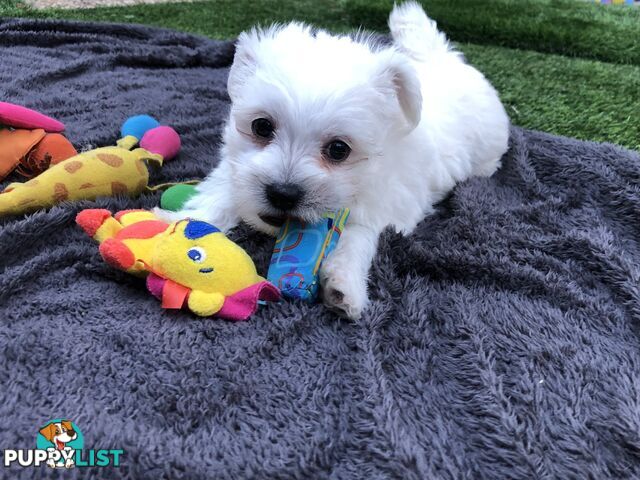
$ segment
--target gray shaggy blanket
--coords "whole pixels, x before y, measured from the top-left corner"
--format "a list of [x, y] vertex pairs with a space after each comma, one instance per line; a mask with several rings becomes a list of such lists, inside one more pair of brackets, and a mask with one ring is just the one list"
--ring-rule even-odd
[[[125, 449], [122, 468], [77, 468], [67, 476], [149, 479], [274, 478], [530, 479], [535, 478], [638, 478], [640, 474], [640, 197], [639, 155], [614, 146], [588, 143], [515, 128], [503, 167], [493, 178], [468, 180], [456, 189], [409, 237], [385, 231], [370, 275], [371, 307], [359, 323], [345, 323], [318, 305], [283, 303], [262, 308], [248, 323], [230, 323], [162, 310], [141, 281], [109, 268], [100, 259], [95, 245], [73, 223], [79, 208], [100, 207], [114, 210], [158, 205], [158, 195], [64, 205], [26, 217], [0, 221], [0, 448], [34, 448], [38, 428], [53, 417], [71, 418], [84, 433], [85, 447]], [[69, 137], [80, 147], [112, 144], [125, 117], [146, 112], [177, 128], [184, 141], [183, 153], [154, 176], [153, 183], [201, 178], [214, 166], [228, 100], [225, 85], [233, 44], [137, 26], [0, 19], [0, 99], [36, 108], [67, 123]], [[233, 234], [265, 272], [273, 240], [242, 227]], [[35, 473], [56, 476], [47, 468], [0, 467], [3, 478], [33, 478]]]

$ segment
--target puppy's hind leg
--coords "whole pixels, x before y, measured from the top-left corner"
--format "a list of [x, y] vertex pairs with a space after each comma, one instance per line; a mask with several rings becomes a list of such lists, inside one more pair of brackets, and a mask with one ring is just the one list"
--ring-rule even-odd
[[488, 161], [476, 166], [473, 172], [473, 176], [485, 177], [489, 177], [493, 175], [502, 165], [501, 160], [501, 156], [492, 159]]
[[166, 221], [171, 222], [186, 218], [190, 218], [207, 222], [226, 232], [236, 226], [239, 220], [233, 200], [233, 188], [231, 184], [231, 174], [229, 166], [223, 161], [207, 178], [196, 187], [197, 193], [186, 202], [182, 210], [175, 212], [159, 209], [154, 210], [155, 214]]

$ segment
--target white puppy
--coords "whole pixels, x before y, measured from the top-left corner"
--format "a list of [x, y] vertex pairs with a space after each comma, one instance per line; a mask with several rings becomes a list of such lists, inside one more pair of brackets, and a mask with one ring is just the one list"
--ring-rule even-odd
[[352, 212], [336, 250], [325, 260], [320, 273], [325, 305], [354, 320], [358, 319], [367, 304], [367, 276], [381, 232], [390, 224], [402, 232], [410, 232], [457, 183], [472, 176], [490, 176], [497, 170], [508, 143], [509, 120], [496, 92], [482, 74], [467, 64], [415, 2], [395, 7], [388, 20], [394, 44], [377, 46], [370, 37], [336, 36], [296, 23], [240, 34], [227, 88], [233, 104], [225, 130], [220, 165], [198, 186], [198, 193], [185, 206], [184, 210], [168, 218], [190, 217], [208, 221], [226, 232], [241, 220], [264, 232], [275, 234], [287, 215], [314, 222], [324, 211], [348, 206]]

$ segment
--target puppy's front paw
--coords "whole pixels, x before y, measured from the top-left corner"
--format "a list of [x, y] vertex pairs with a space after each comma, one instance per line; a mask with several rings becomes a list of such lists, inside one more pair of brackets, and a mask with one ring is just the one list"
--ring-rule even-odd
[[367, 281], [366, 277], [362, 277], [353, 271], [353, 265], [349, 266], [348, 262], [339, 256], [329, 256], [322, 265], [320, 273], [320, 278], [323, 302], [325, 306], [339, 315], [347, 318], [351, 320], [358, 320], [366, 306], [368, 301], [367, 294]]

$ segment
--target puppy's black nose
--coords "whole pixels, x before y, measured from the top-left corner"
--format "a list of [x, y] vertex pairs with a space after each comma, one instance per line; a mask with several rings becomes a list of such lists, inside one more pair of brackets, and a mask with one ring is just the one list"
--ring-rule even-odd
[[305, 192], [297, 185], [289, 183], [274, 183], [266, 186], [266, 197], [272, 206], [280, 210], [287, 211], [295, 208], [302, 198]]

